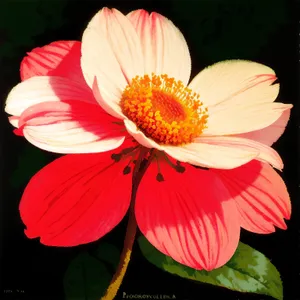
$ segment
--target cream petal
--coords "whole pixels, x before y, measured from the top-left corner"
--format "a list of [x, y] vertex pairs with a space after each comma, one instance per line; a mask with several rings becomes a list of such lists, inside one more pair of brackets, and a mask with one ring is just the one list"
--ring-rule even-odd
[[103, 105], [103, 101], [106, 102], [111, 103], [118, 106], [123, 89], [127, 86], [127, 82], [122, 72], [121, 67], [110, 46], [107, 38], [96, 20], [98, 20], [100, 12], [92, 20], [83, 34], [82, 41], [82, 50], [81, 65], [84, 77], [88, 85], [93, 89], [95, 97], [99, 104], [107, 111], [107, 105]]
[[119, 102], [121, 98], [121, 91], [115, 89], [114, 91], [115, 93], [110, 92], [110, 90], [106, 88], [106, 87], [110, 86], [110, 82], [107, 81], [104, 85], [102, 80], [102, 83], [105, 88], [103, 88], [99, 88], [99, 84], [97, 83], [97, 79], [95, 78], [93, 86], [93, 92], [96, 99], [100, 106], [109, 114], [117, 118], [122, 120], [126, 118], [122, 112], [122, 110], [119, 104]]
[[140, 39], [144, 58], [145, 69], [145, 73], [149, 74], [154, 73], [159, 75], [162, 74], [166, 74], [170, 77], [173, 77], [177, 80], [181, 80], [186, 85], [189, 81], [191, 70], [191, 59], [188, 47], [183, 35], [177, 27], [169, 20], [160, 14], [153, 12], [149, 15], [147, 11], [141, 9], [130, 12], [127, 16], [134, 26]]
[[24, 137], [31, 143], [39, 148], [52, 152], [65, 154], [68, 153], [94, 153], [105, 152], [119, 147], [125, 141], [124, 127], [115, 123], [116, 119], [112, 117], [102, 110], [101, 107], [78, 101], [52, 102], [45, 102], [31, 106], [21, 114], [19, 122], [19, 127], [23, 129]]
[[[96, 99], [101, 106], [103, 104], [98, 100], [104, 98], [108, 102], [113, 102], [118, 105], [123, 90], [127, 84], [126, 80], [116, 59], [103, 33], [99, 30], [97, 31], [93, 28], [88, 27], [83, 34], [81, 65], [85, 79], [89, 86], [95, 91], [95, 82], [98, 84], [97, 88], [101, 93], [101, 98], [97, 97], [97, 93], [95, 96]], [[102, 106], [104, 110], [106, 108]]]
[[223, 135], [241, 134], [257, 130], [261, 130], [269, 126], [278, 120], [285, 111], [291, 109], [293, 105], [274, 102], [276, 103], [262, 103], [256, 104], [246, 103], [242, 106], [235, 105], [231, 107], [227, 107], [222, 110], [213, 111], [208, 108], [208, 115], [207, 128], [203, 132], [202, 136]]
[[91, 88], [92, 88], [95, 76], [101, 85], [102, 77], [107, 81], [111, 82], [111, 89], [123, 89], [127, 83], [125, 78], [122, 72], [121, 67], [117, 59], [112, 50], [108, 40], [99, 23], [100, 23], [99, 18], [101, 11], [95, 15], [88, 25], [83, 34], [81, 52], [82, 52], [81, 61], [81, 67], [86, 81]]
[[134, 122], [128, 119], [126, 119], [125, 121], [124, 119], [124, 124], [129, 134], [134, 137], [135, 140], [140, 144], [145, 147], [150, 148], [154, 148], [159, 150], [163, 150], [163, 147], [162, 147], [150, 138], [146, 137], [144, 133], [138, 129]]
[[[232, 103], [232, 104], [237, 102], [232, 98], [258, 85], [266, 88], [272, 84], [277, 79], [274, 71], [270, 68], [264, 65], [254, 62], [242, 60], [228, 60], [219, 62], [208, 67], [201, 71], [191, 82], [189, 86], [194, 92], [199, 93], [204, 103], [210, 107], [212, 106], [216, 106], [228, 101]], [[274, 101], [278, 94], [278, 86], [274, 93], [275, 98], [269, 101]], [[263, 90], [264, 94], [266, 94], [267, 90]], [[250, 101], [255, 101], [255, 99], [249, 99]], [[244, 99], [243, 101], [247, 101], [248, 99]]]
[[5, 111], [9, 114], [16, 116], [20, 116], [26, 109], [33, 105], [49, 101], [59, 101], [70, 100], [90, 103], [98, 106], [89, 88], [67, 78], [50, 76], [35, 76], [24, 81], [15, 86], [8, 95], [5, 105]]
[[19, 121], [19, 117], [13, 116], [12, 116], [8, 118], [9, 121], [11, 125], [12, 125], [17, 128], [20, 127], [18, 125]]
[[92, 87], [95, 76], [102, 88], [101, 82], [103, 78], [112, 83], [112, 88], [119, 88], [123, 89], [134, 76], [143, 74], [143, 62], [140, 42], [136, 33], [130, 21], [116, 9], [110, 10], [104, 7], [92, 18], [83, 34], [82, 41], [82, 53], [81, 64], [85, 78], [91, 88]]
[[118, 118], [125, 118], [118, 107], [123, 90], [133, 77], [144, 74], [143, 61], [142, 53], [139, 39], [133, 26], [127, 18], [116, 9], [111, 10], [104, 8], [95, 15], [89, 23], [83, 35], [82, 42], [82, 53], [81, 64], [84, 76], [87, 82], [94, 92], [95, 97], [100, 105], [109, 113]]
[[101, 31], [109, 44], [111, 50], [119, 64], [123, 74], [129, 83], [134, 76], [144, 74], [142, 51], [140, 41], [135, 29], [126, 16], [116, 9], [103, 8], [89, 23], [88, 28], [92, 28], [97, 32]]
[[249, 139], [257, 141], [266, 145], [270, 146], [279, 139], [279, 138], [283, 133], [284, 132], [290, 117], [291, 109], [286, 109], [277, 120], [269, 126], [262, 129], [242, 134], [236, 135], [235, 136]]
[[234, 137], [225, 137], [217, 136], [215, 137], [208, 137], [198, 138], [192, 143], [180, 147], [176, 146], [163, 146], [163, 150], [172, 157], [180, 161], [189, 163], [198, 166], [203, 167], [225, 169], [230, 169], [238, 167], [254, 159], [258, 159], [269, 163], [281, 170], [283, 166], [282, 160], [275, 150], [263, 144], [251, 140]]
[[290, 109], [291, 105], [285, 105], [281, 103], [271, 103], [277, 98], [279, 91], [279, 84], [270, 85], [277, 79], [273, 70], [266, 66], [254, 62], [239, 60], [232, 60], [218, 63], [206, 68], [193, 79], [189, 86], [194, 91], [199, 93], [204, 105], [208, 107], [209, 118], [208, 119], [207, 128], [202, 135], [216, 135], [239, 134], [261, 129], [270, 125], [276, 121], [286, 109]]

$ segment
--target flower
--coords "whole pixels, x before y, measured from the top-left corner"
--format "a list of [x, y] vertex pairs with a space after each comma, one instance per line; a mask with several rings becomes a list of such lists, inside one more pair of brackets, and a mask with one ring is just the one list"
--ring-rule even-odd
[[125, 16], [116, 9], [104, 8], [92, 18], [84, 32], [82, 41], [59, 41], [33, 50], [23, 59], [20, 70], [22, 82], [12, 89], [7, 99], [5, 108], [17, 133], [39, 148], [57, 153], [68, 154], [47, 165], [31, 179], [24, 192], [20, 205], [21, 218], [26, 226], [26, 235], [31, 238], [40, 237], [41, 244], [57, 246], [73, 246], [97, 240], [113, 229], [123, 219], [131, 202], [132, 170], [144, 149], [151, 149], [150, 164], [141, 181], [136, 194], [135, 215], [140, 230], [157, 249], [181, 263], [196, 269], [212, 270], [221, 266], [229, 260], [237, 247], [241, 228], [263, 234], [275, 231], [274, 225], [285, 230], [284, 218], [289, 219], [291, 212], [289, 196], [284, 183], [272, 166], [280, 170], [284, 167], [280, 156], [270, 147], [283, 133], [289, 118], [292, 105], [274, 102], [279, 92], [279, 84], [273, 84], [277, 79], [273, 69], [251, 61], [235, 60], [220, 62], [203, 70], [188, 85], [191, 69], [191, 59], [184, 37], [171, 21], [159, 14], [136, 10]]

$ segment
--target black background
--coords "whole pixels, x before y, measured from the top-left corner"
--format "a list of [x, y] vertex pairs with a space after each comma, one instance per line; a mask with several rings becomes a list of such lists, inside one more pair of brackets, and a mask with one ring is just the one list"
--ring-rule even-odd
[[[294, 104], [292, 116], [285, 133], [274, 147], [281, 155], [285, 164], [283, 176], [291, 196], [293, 208], [292, 216], [286, 231], [278, 230], [272, 235], [257, 235], [242, 231], [241, 241], [265, 254], [277, 268], [281, 274], [284, 288], [284, 300], [300, 300], [299, 240], [300, 232], [298, 220], [300, 217], [298, 191], [297, 129], [298, 125], [297, 103], [299, 87], [299, 26], [297, 19], [297, 8], [294, 2], [285, 0], [223, 1], [219, 0], [127, 1], [77, 1], [73, 0], [15, 1], [3, 0], [0, 5], [0, 26], [1, 97], [3, 104], [10, 89], [19, 82], [19, 64], [25, 53], [35, 47], [44, 45], [56, 40], [79, 40], [88, 21], [103, 6], [114, 7], [125, 13], [140, 8], [161, 13], [171, 19], [184, 34], [190, 49], [192, 60], [192, 77], [208, 65], [221, 60], [233, 58], [253, 60], [267, 65], [275, 70], [281, 84], [279, 101]], [[2, 229], [1, 242], [1, 291], [2, 299], [22, 299], [59, 300], [64, 299], [62, 279], [70, 260], [83, 250], [91, 250], [96, 243], [72, 248], [55, 248], [41, 245], [38, 240], [28, 240], [23, 233], [23, 225], [18, 214], [18, 204], [27, 182], [35, 172], [59, 155], [47, 153], [33, 147], [24, 138], [15, 136], [4, 112], [1, 112], [1, 128], [3, 132], [1, 165], [2, 169], [1, 210]], [[122, 300], [122, 293], [131, 294], [160, 294], [175, 295], [177, 299], [229, 299], [236, 300], [255, 299], [265, 300], [273, 298], [262, 295], [245, 294], [188, 281], [164, 272], [147, 262], [135, 244], [131, 262], [117, 298]], [[120, 225], [103, 239], [113, 243], [121, 249], [126, 225], [125, 219]]]

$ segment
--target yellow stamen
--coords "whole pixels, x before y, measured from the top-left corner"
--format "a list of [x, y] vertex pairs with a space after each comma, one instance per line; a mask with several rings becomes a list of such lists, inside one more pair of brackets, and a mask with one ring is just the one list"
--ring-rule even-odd
[[147, 75], [141, 77], [137, 75], [125, 89], [122, 95], [121, 102], [121, 107], [124, 114], [137, 125], [138, 128], [148, 137], [160, 144], [167, 145], [179, 145], [192, 142], [194, 138], [200, 136], [203, 131], [206, 127], [208, 115], [207, 108], [204, 108], [199, 95], [194, 93], [181, 82], [169, 77], [166, 75], [156, 75], [152, 74], [151, 78]]

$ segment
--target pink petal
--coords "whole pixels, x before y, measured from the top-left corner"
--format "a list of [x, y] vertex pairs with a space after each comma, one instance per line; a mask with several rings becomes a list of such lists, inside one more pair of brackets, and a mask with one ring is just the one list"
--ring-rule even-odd
[[35, 48], [25, 56], [21, 63], [20, 72], [22, 81], [23, 81], [34, 76], [55, 76], [66, 77], [72, 80], [74, 80], [83, 85], [86, 85], [81, 69], [80, 63], [81, 49], [81, 42], [75, 41], [57, 41], [45, 46]]
[[16, 116], [20, 116], [26, 109], [33, 105], [45, 102], [54, 101], [60, 101], [71, 100], [84, 102], [94, 104], [94, 108], [98, 106], [89, 88], [67, 78], [47, 76], [36, 76], [28, 79], [20, 83], [13, 88], [6, 99], [5, 111], [9, 114]]
[[63, 156], [46, 166], [31, 179], [24, 192], [20, 205], [21, 217], [27, 228], [24, 233], [30, 238], [40, 237], [43, 244], [54, 246], [74, 246], [95, 241], [110, 231], [121, 221], [129, 207], [131, 192], [131, 174], [124, 175], [123, 170], [129, 161], [122, 161], [115, 163], [110, 157], [113, 152], [101, 154], [84, 154]]
[[230, 170], [211, 170], [215, 173], [219, 175], [231, 195], [236, 201], [237, 207], [240, 214], [240, 221], [242, 227], [249, 231], [259, 233], [269, 233], [275, 231], [274, 225], [282, 229], [287, 229], [283, 218], [288, 219], [290, 218], [291, 210], [291, 204], [285, 184], [278, 174], [267, 164], [256, 161], [252, 161], [244, 166]]
[[271, 103], [278, 97], [279, 88], [279, 84], [270, 85], [277, 79], [273, 70], [266, 66], [254, 62], [238, 60], [231, 60], [218, 63], [206, 68], [193, 79], [189, 86], [192, 90], [200, 94], [203, 102], [208, 108], [209, 115], [208, 122], [208, 127], [204, 132], [205, 135], [214, 135], [237, 134], [244, 133], [264, 128], [275, 122], [281, 115], [286, 110], [293, 106], [280, 103]]
[[180, 80], [186, 85], [188, 83], [191, 71], [191, 60], [188, 47], [184, 37], [179, 30], [172, 22], [160, 14], [153, 12], [149, 15], [147, 11], [141, 9], [130, 12], [127, 16], [134, 26], [141, 41], [142, 48], [144, 59], [145, 73], [150, 75], [152, 72], [156, 74], [166, 74], [170, 77], [174, 77], [175, 79]]
[[269, 126], [262, 129], [242, 134], [236, 135], [235, 136], [249, 139], [257, 141], [266, 145], [272, 146], [271, 145], [275, 142], [276, 142], [283, 133], [289, 120], [291, 109], [286, 109], [277, 120]]
[[97, 106], [79, 101], [53, 102], [42, 103], [32, 106], [24, 111], [20, 118], [19, 123], [20, 128], [22, 127], [25, 138], [34, 145], [45, 150], [58, 153], [92, 153], [108, 151], [117, 148], [123, 143], [125, 138], [124, 133], [124, 126], [116, 124], [117, 119], [113, 118]]
[[163, 150], [172, 157], [182, 162], [186, 162], [191, 164], [210, 168], [231, 169], [242, 165], [250, 161], [255, 158], [264, 161], [268, 162], [280, 170], [284, 167], [281, 159], [277, 152], [268, 146], [252, 140], [231, 136], [216, 136], [214, 137], [201, 137], [196, 139], [193, 143], [181, 146], [163, 146]]
[[213, 172], [197, 169], [184, 163], [185, 170], [183, 174], [174, 170], [162, 160], [160, 166], [164, 181], [160, 182], [156, 179], [158, 168], [154, 163], [150, 166], [143, 178], [138, 189], [135, 210], [137, 222], [141, 231], [151, 243], [161, 252], [171, 257], [178, 262], [196, 269], [212, 270], [225, 264], [232, 256], [238, 246], [240, 228], [239, 223], [239, 217], [235, 203], [231, 198], [227, 190], [219, 179]]

